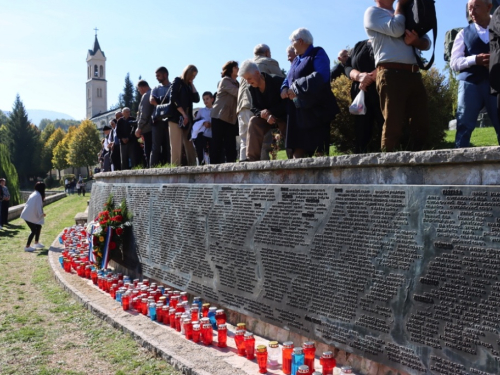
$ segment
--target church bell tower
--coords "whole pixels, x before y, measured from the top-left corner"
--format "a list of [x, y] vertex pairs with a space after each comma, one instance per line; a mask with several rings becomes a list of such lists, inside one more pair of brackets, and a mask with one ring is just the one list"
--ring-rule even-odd
[[107, 104], [107, 92], [106, 69], [106, 57], [100, 47], [97, 36], [97, 28], [96, 30], [95, 41], [93, 50], [89, 50], [87, 56], [87, 64], [86, 103], [87, 103], [86, 116], [89, 119], [101, 113], [105, 113], [108, 109]]

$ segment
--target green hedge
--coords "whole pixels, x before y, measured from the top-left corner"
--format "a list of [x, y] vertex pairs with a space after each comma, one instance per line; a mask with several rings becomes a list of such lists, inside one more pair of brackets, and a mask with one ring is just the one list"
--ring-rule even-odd
[[8, 188], [11, 196], [10, 201], [11, 206], [17, 205], [21, 203], [20, 196], [20, 192], [19, 181], [17, 171], [11, 161], [8, 149], [4, 144], [0, 144], [0, 177], [4, 178], [8, 181], [6, 185]]

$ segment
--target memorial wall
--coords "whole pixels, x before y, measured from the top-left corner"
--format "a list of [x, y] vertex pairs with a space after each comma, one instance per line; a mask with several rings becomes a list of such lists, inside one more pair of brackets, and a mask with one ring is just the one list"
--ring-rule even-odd
[[132, 240], [139, 268], [144, 276], [156, 279], [225, 307], [411, 374], [486, 374], [500, 374], [500, 186], [431, 185], [267, 184], [224, 183], [194, 184], [130, 183], [118, 180], [119, 174], [113, 174], [110, 182], [104, 178], [94, 185], [89, 210], [89, 219], [97, 214], [110, 194], [114, 194], [115, 204], [125, 199], [134, 216]]

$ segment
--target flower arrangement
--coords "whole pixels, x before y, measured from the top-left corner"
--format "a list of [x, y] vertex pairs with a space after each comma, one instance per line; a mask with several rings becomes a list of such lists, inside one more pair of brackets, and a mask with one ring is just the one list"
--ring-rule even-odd
[[92, 223], [87, 224], [87, 232], [91, 237], [89, 240], [89, 259], [91, 259], [98, 269], [106, 268], [108, 263], [109, 256], [109, 252], [114, 250], [120, 247], [122, 243], [122, 238], [126, 228], [131, 226], [131, 215], [128, 210], [124, 200], [117, 209], [114, 206], [112, 194], [108, 199], [104, 206], [104, 210], [100, 212]]

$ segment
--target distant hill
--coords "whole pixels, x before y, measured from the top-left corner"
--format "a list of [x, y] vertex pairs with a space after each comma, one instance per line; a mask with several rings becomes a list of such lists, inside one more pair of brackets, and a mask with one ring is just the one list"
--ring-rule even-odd
[[57, 120], [55, 119], [70, 120], [75, 120], [73, 117], [67, 114], [53, 111], [42, 110], [32, 109], [27, 109], [29, 119], [30, 119], [32, 123], [38, 126], [39, 126], [42, 119]]

